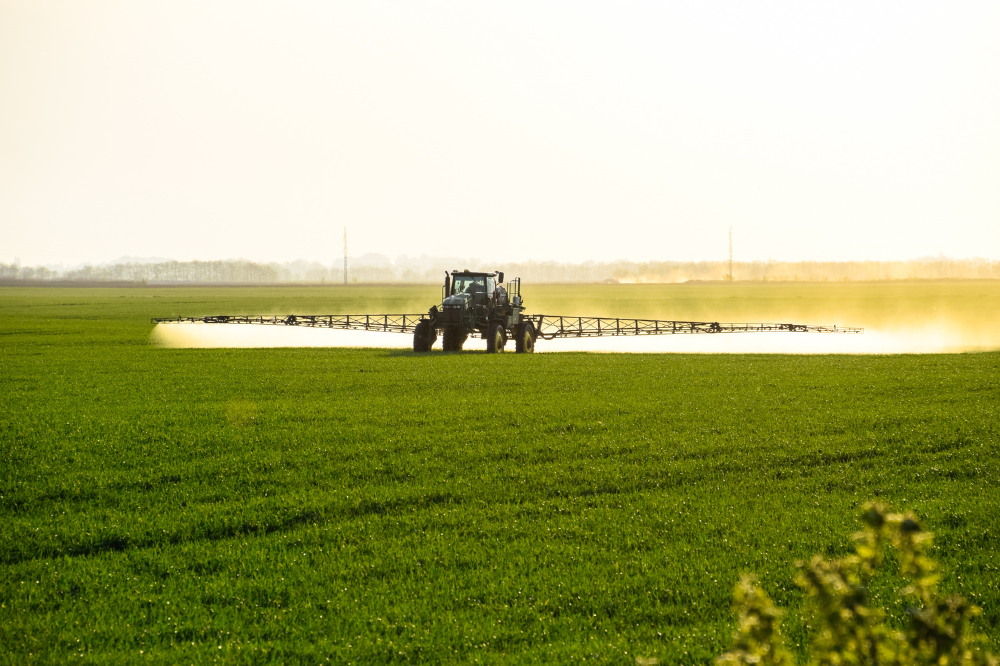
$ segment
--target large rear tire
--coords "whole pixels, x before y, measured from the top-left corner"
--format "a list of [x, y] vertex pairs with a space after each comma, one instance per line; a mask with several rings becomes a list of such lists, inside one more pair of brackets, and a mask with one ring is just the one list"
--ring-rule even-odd
[[515, 343], [516, 353], [534, 353], [535, 331], [533, 322], [528, 322], [518, 327], [517, 336]]
[[499, 353], [504, 351], [504, 347], [506, 343], [506, 332], [503, 325], [499, 323], [495, 323], [489, 327], [487, 338], [487, 353]]
[[414, 332], [413, 350], [416, 352], [425, 352], [430, 351], [436, 339], [436, 332], [431, 326], [429, 321], [423, 320], [416, 325]]

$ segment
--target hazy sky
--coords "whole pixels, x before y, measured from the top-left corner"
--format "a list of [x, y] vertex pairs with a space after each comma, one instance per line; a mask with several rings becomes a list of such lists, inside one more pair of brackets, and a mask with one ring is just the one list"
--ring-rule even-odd
[[296, 2], [0, 1], [0, 261], [23, 263], [101, 261], [127, 254], [185, 259], [333, 260], [342, 254], [342, 228], [349, 227], [351, 253], [455, 255], [503, 259], [720, 259], [726, 256], [728, 227], [734, 227], [736, 259], [900, 259], [939, 254], [1000, 259], [1000, 2], [538, 2]]

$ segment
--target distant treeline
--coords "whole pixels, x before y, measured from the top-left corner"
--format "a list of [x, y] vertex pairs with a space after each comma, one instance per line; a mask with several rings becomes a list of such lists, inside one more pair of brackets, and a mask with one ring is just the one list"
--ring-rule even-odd
[[151, 282], [255, 283], [260, 282], [276, 282], [280, 280], [279, 271], [272, 266], [246, 261], [223, 260], [219, 261], [201, 261], [183, 262], [173, 261], [157, 263], [122, 263], [100, 266], [91, 266], [59, 272], [45, 268], [22, 267], [15, 265], [0, 264], [0, 279], [45, 280], [60, 280], [94, 282], [106, 281]]
[[[530, 283], [585, 283], [608, 282], [637, 283], [672, 283], [696, 280], [783, 281], [868, 281], [922, 279], [1000, 279], [1000, 260], [937, 258], [902, 261], [820, 262], [790, 262], [770, 261], [734, 262], [732, 279], [729, 275], [729, 263], [724, 261], [686, 262], [587, 262], [581, 263], [537, 262], [485, 262], [480, 260], [400, 257], [394, 261], [380, 255], [368, 255], [348, 263], [348, 281], [352, 283], [437, 283], [448, 269], [503, 270], [510, 277], [519, 276]], [[50, 281], [177, 283], [271, 283], [286, 282], [343, 283], [343, 267], [303, 261], [264, 264], [242, 260], [174, 262], [130, 262], [70, 269], [61, 271], [50, 268], [0, 264], [0, 280]]]
[[[919, 279], [1000, 279], [1000, 262], [983, 259], [934, 259], [899, 261], [799, 262], [763, 261], [733, 262], [732, 279], [743, 281], [873, 281]], [[603, 269], [620, 282], [680, 282], [692, 280], [729, 280], [729, 262], [712, 262], [620, 262], [595, 266], [593, 282]], [[548, 265], [542, 265], [542, 275], [552, 275], [552, 281], [561, 281], [557, 264], [547, 271]], [[588, 264], [581, 264], [578, 268], [587, 268]], [[529, 264], [525, 268], [535, 268]]]

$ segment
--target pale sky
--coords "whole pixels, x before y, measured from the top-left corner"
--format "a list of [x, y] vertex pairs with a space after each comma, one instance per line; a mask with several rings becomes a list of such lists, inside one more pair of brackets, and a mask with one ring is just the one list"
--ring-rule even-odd
[[131, 255], [182, 259], [335, 260], [342, 254], [342, 229], [349, 227], [351, 254], [473, 256], [503, 260], [693, 260], [726, 258], [728, 227], [734, 228], [736, 259], [803, 260], [902, 259], [931, 255], [1000, 258], [1000, 2], [554, 2], [102, 1], [0, 0], [0, 262], [73, 264]]

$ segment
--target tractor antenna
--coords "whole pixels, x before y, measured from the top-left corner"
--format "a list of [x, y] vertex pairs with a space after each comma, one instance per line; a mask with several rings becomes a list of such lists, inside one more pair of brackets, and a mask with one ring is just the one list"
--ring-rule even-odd
[[344, 284], [347, 285], [348, 283], [347, 260], [348, 249], [347, 242], [347, 230], [345, 225], [344, 232]]
[[728, 277], [729, 281], [734, 281], [733, 268], [733, 246], [732, 225], [729, 228], [729, 272]]

